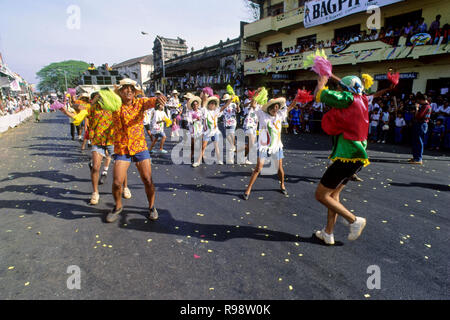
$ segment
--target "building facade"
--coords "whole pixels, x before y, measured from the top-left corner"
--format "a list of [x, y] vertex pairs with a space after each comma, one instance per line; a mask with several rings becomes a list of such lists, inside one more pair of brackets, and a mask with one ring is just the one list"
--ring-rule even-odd
[[111, 69], [118, 71], [118, 73], [124, 77], [129, 78], [135, 81], [143, 87], [145, 82], [149, 80], [154, 70], [153, 61], [153, 56], [151, 55], [144, 56], [132, 59], [113, 65]]
[[[244, 79], [243, 72], [245, 59], [255, 51], [254, 43], [244, 41], [242, 36], [245, 23], [241, 22], [241, 36], [237, 38], [219, 42], [218, 44], [195, 51], [170, 59], [165, 62], [165, 70], [167, 82], [166, 90], [168, 94], [173, 89], [180, 91], [198, 91], [202, 88], [206, 87], [210, 87], [219, 93], [223, 92], [228, 84], [234, 87], [236, 94], [242, 93]], [[156, 72], [156, 67], [153, 82], [153, 90], [161, 90], [161, 73]]]
[[165, 65], [168, 60], [175, 59], [178, 57], [186, 55], [188, 52], [188, 48], [185, 40], [178, 37], [177, 39], [173, 39], [157, 36], [154, 42], [153, 53], [154, 68], [154, 72], [152, 76], [153, 82], [153, 89], [164, 91], [164, 84], [166, 84], [166, 80], [164, 78]]
[[[255, 0], [260, 6], [261, 18], [257, 21], [244, 26], [244, 41], [254, 43], [255, 51], [251, 54], [256, 58], [247, 60], [244, 64], [245, 84], [254, 87], [264, 85], [284, 94], [291, 93], [296, 89], [304, 87], [311, 90], [315, 87], [316, 74], [303, 68], [305, 58], [319, 48], [323, 48], [333, 66], [335, 75], [339, 77], [352, 74], [359, 75], [363, 73], [371, 74], [376, 80], [372, 90], [387, 88], [386, 73], [390, 70], [400, 72], [402, 78], [398, 90], [404, 92], [446, 91], [450, 85], [450, 49], [447, 32], [450, 14], [450, 2], [434, 0], [423, 1], [417, 0], [389, 0], [377, 1], [384, 4], [379, 11], [379, 21], [373, 11], [369, 13], [365, 10], [346, 16], [346, 5], [355, 5], [364, 1], [316, 0], [311, 1], [295, 0]], [[440, 14], [440, 29], [430, 31], [430, 26]], [[407, 31], [411, 28], [411, 33], [402, 35], [402, 31]], [[427, 26], [420, 24], [422, 16]]]

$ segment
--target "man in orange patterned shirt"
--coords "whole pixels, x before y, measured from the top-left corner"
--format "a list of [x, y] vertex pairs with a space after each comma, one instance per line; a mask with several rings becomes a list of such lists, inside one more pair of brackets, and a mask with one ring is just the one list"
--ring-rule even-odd
[[145, 136], [143, 123], [145, 111], [154, 107], [158, 104], [166, 105], [168, 99], [162, 95], [157, 98], [137, 98], [137, 95], [143, 95], [142, 91], [135, 81], [129, 79], [125, 79], [120, 82], [120, 86], [116, 89], [116, 93], [122, 98], [122, 105], [120, 109], [113, 113], [114, 143], [115, 160], [113, 190], [112, 190], [115, 201], [115, 207], [107, 216], [106, 221], [109, 223], [115, 222], [123, 210], [122, 201], [122, 186], [127, 175], [127, 171], [132, 161], [135, 163], [145, 187], [146, 194], [148, 199], [150, 212], [149, 219], [153, 221], [158, 220], [158, 212], [154, 206], [155, 198], [155, 188], [152, 179], [151, 172], [151, 159]]

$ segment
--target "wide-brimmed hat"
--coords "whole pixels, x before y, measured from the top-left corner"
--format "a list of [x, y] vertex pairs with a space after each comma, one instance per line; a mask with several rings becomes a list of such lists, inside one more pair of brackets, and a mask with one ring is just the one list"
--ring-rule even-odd
[[128, 85], [133, 86], [136, 92], [136, 95], [142, 95], [144, 94], [141, 88], [137, 83], [137, 82], [131, 79], [127, 78], [122, 80], [121, 80], [118, 87], [116, 89], [116, 93], [118, 93], [124, 86]]
[[184, 98], [189, 100], [190, 99], [195, 96], [191, 93], [189, 92], [185, 94], [184, 97]]
[[155, 95], [162, 95], [162, 92], [159, 90], [158, 89], [155, 93]]
[[262, 110], [267, 113], [268, 113], [268, 108], [273, 105], [275, 104], [279, 104], [281, 109], [286, 103], [286, 99], [284, 98], [278, 98], [276, 99], [272, 99], [267, 102], [262, 108]]
[[222, 99], [222, 101], [227, 101], [232, 99], [232, 98], [229, 94], [225, 94]]
[[84, 92], [82, 93], [78, 96], [78, 100], [79, 99], [85, 98], [89, 100], [90, 98], [90, 93], [88, 92]]
[[192, 110], [192, 107], [191, 106], [194, 101], [197, 101], [199, 105], [200, 108], [201, 104], [201, 98], [197, 96], [194, 96], [192, 95], [187, 104], [187, 108], [188, 110]]
[[218, 107], [220, 103], [220, 101], [218, 97], [214, 96], [210, 97], [206, 100], [206, 106], [208, 106], [210, 102], [215, 101], [216, 103], [216, 107]]
[[176, 95], [175, 94], [179, 95], [179, 92], [177, 90], [173, 90], [172, 93], [172, 95]]

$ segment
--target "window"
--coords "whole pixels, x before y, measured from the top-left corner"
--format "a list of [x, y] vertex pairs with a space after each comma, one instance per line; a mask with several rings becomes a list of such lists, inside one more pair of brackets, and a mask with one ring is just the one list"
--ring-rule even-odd
[[270, 54], [274, 52], [281, 52], [282, 50], [282, 42], [280, 42], [278, 43], [272, 44], [267, 46], [267, 53]]
[[396, 27], [397, 28], [401, 29], [406, 26], [409, 21], [414, 26], [416, 22], [420, 21], [419, 20], [422, 16], [422, 10], [417, 10], [419, 11], [416, 11], [400, 15], [391, 17], [385, 19], [385, 29], [389, 28], [387, 27], [392, 27], [393, 31]]
[[312, 44], [316, 44], [316, 34], [304, 37], [302, 37], [297, 39], [297, 46], [301, 45], [303, 46], [305, 45], [309, 47]]
[[343, 28], [337, 29], [335, 31], [335, 39], [339, 38], [341, 39], [345, 38], [344, 39], [357, 35], [361, 35], [360, 34], [361, 25], [359, 24], [357, 25], [355, 25]]
[[284, 13], [284, 3], [281, 3], [268, 7], [268, 16], [275, 16]]

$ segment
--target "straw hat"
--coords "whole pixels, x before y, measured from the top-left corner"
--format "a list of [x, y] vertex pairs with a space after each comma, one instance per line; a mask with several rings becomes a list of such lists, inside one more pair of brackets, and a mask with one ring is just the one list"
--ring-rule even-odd
[[189, 100], [190, 99], [194, 97], [195, 96], [191, 93], [189, 92], [185, 94], [184, 97], [184, 98]]
[[136, 95], [142, 95], [144, 94], [141, 88], [137, 83], [137, 82], [131, 79], [127, 78], [120, 81], [119, 85], [116, 90], [116, 93], [118, 93], [123, 87], [128, 85], [133, 86], [136, 92]]
[[286, 99], [284, 98], [278, 98], [276, 99], [272, 99], [268, 101], [268, 103], [263, 106], [262, 109], [264, 112], [268, 113], [268, 108], [273, 105], [275, 104], [279, 104], [281, 109], [286, 103]]
[[192, 107], [191, 106], [194, 101], [197, 101], [199, 105], [200, 108], [201, 104], [201, 98], [197, 96], [193, 96], [193, 94], [189, 99], [188, 103], [187, 104], [187, 108], [188, 110], [192, 110]]
[[173, 90], [172, 93], [172, 95], [176, 95], [175, 94], [179, 95], [179, 92], [177, 90]]
[[158, 89], [155, 93], [155, 95], [162, 95], [162, 92], [159, 90]]
[[229, 94], [225, 94], [222, 99], [222, 101], [227, 101], [232, 99], [232, 98]]
[[213, 97], [209, 97], [206, 101], [206, 106], [208, 106], [210, 102], [215, 101], [216, 103], [216, 109], [219, 106], [220, 102], [219, 98], [215, 96], [211, 96]]

